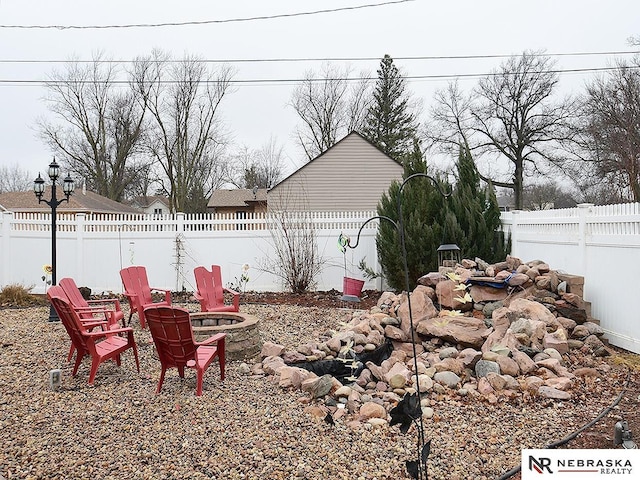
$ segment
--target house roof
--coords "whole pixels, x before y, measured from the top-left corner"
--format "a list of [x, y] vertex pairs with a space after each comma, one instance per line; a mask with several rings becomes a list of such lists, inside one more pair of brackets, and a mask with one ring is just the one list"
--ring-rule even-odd
[[159, 195], [148, 195], [144, 196], [139, 196], [134, 198], [130, 203], [133, 206], [138, 207], [143, 209], [151, 206], [155, 202], [159, 202], [169, 208], [169, 201], [167, 197]]
[[302, 171], [312, 163], [324, 156], [333, 149], [340, 144], [352, 136], [356, 136], [366, 142], [370, 145], [378, 150], [389, 159], [389, 161], [393, 163], [399, 165], [403, 165], [391, 157], [387, 155], [375, 145], [358, 132], [354, 130], [349, 133], [326, 150], [305, 164], [301, 167], [290, 174], [275, 185], [270, 189], [272, 189], [285, 182], [290, 178], [298, 174]]
[[[89, 191], [77, 191], [70, 197], [68, 202], [64, 202], [57, 207], [57, 211], [61, 213], [133, 213], [140, 214], [140, 210]], [[21, 191], [19, 192], [8, 192], [0, 194], [0, 209], [8, 211], [19, 212], [50, 212], [51, 208], [45, 202], [39, 203], [33, 191]], [[46, 186], [43, 199], [51, 199], [51, 190], [50, 186]], [[57, 189], [56, 192], [58, 198], [64, 198], [62, 191]]]
[[257, 189], [255, 196], [252, 189], [222, 189], [213, 191], [213, 192], [207, 206], [209, 208], [234, 207], [246, 207], [253, 203], [266, 203], [267, 199], [267, 189]]

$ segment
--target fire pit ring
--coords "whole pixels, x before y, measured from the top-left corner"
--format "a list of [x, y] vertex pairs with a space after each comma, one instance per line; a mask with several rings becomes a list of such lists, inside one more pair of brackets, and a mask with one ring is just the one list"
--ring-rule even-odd
[[192, 312], [190, 316], [194, 334], [197, 341], [201, 341], [214, 334], [223, 332], [227, 334], [225, 341], [226, 355], [226, 360], [240, 360], [252, 357], [258, 354], [262, 347], [259, 330], [259, 319], [255, 316], [239, 312]]

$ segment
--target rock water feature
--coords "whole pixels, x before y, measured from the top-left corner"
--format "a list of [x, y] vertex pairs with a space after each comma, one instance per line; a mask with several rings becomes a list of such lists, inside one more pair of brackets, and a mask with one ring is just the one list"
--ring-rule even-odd
[[[265, 343], [261, 351], [262, 361], [253, 367], [253, 373], [273, 376], [282, 388], [300, 389], [308, 394], [310, 414], [324, 417], [328, 411], [333, 421], [341, 419], [354, 428], [365, 423], [383, 425], [388, 423], [391, 411], [407, 393], [414, 394], [419, 384], [423, 418], [434, 416], [430, 396], [446, 394], [495, 403], [519, 397], [525, 400], [540, 398], [569, 401], [572, 397], [572, 387], [579, 377], [601, 376], [597, 368], [576, 366], [579, 358], [604, 356], [610, 353], [602, 339], [603, 333], [596, 320], [590, 318], [590, 305], [582, 299], [583, 278], [555, 271], [542, 261], [523, 263], [515, 257], [508, 257], [505, 262], [490, 265], [480, 260], [464, 260], [454, 267], [425, 275], [410, 296], [417, 344], [412, 344], [406, 293], [383, 292], [376, 307], [368, 311], [354, 310], [342, 330], [326, 332], [317, 342], [301, 345], [294, 352], [274, 343]], [[334, 375], [309, 368], [315, 363], [344, 365], [339, 381]], [[393, 347], [385, 355], [367, 359], [366, 354], [379, 351], [386, 343]], [[415, 346], [417, 362], [412, 358]]]

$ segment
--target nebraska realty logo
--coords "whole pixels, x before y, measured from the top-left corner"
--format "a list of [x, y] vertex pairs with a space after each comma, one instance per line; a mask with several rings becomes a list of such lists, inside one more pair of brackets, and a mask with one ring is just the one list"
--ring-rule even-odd
[[560, 450], [534, 449], [524, 449], [522, 453], [522, 480], [541, 479], [547, 477], [556, 480], [571, 479], [575, 480], [605, 477], [610, 478], [640, 478], [640, 450], [612, 449], [566, 449]]

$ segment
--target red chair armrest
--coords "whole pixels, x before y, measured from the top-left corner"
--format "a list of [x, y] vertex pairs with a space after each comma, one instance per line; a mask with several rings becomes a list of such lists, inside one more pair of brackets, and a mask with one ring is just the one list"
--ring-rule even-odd
[[90, 300], [87, 302], [91, 305], [92, 304], [105, 304], [109, 303], [110, 304], [114, 304], [116, 310], [121, 310], [119, 299], [115, 298], [110, 298], [106, 299], [102, 299]]
[[108, 322], [106, 320], [88, 319], [80, 319], [80, 321], [85, 328], [89, 328], [89, 329], [97, 327], [101, 327], [105, 328], [108, 326]]
[[97, 337], [109, 335], [121, 333], [128, 333], [132, 334], [134, 330], [130, 327], [126, 327], [124, 328], [118, 328], [105, 331], [90, 332], [86, 332], [85, 335], [95, 337]]
[[223, 290], [226, 292], [235, 296], [239, 296], [240, 294], [240, 293], [234, 290], [224, 287], [223, 286]]
[[160, 288], [150, 287], [150, 291], [164, 292], [165, 298], [165, 303], [166, 301], [169, 305], [170, 304], [172, 303], [171, 296], [171, 290], [164, 289]]

